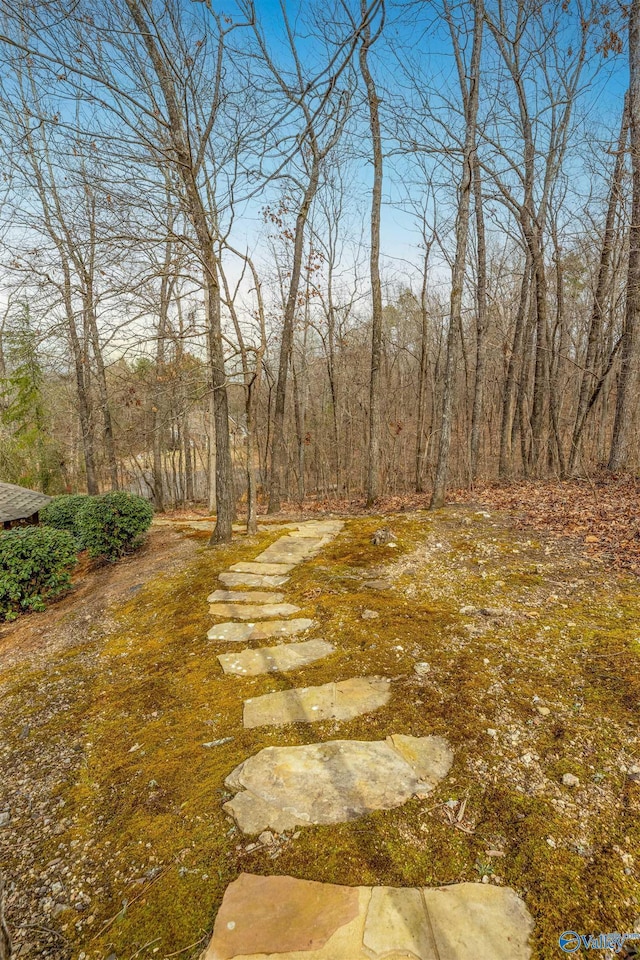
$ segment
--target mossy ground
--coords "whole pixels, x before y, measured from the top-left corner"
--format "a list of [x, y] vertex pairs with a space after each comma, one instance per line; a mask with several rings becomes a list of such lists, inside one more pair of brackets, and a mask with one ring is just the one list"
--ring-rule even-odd
[[[6, 678], [2, 733], [17, 754], [27, 749], [18, 736], [32, 709], [36, 736], [53, 750], [73, 729], [82, 743], [81, 763], [67, 776], [62, 772], [56, 792], [64, 803], [65, 831], [41, 842], [40, 863], [59, 857], [70, 868], [65, 884], [92, 897], [88, 910], [62, 912], [52, 923], [65, 939], [59, 957], [115, 958], [198, 956], [207, 940], [226, 885], [241, 871], [282, 874], [346, 884], [435, 885], [481, 879], [513, 886], [524, 898], [535, 919], [534, 957], [558, 957], [558, 935], [567, 928], [586, 933], [631, 929], [639, 913], [640, 789], [624, 772], [638, 757], [638, 709], [640, 698], [640, 592], [637, 581], [612, 574], [560, 540], [526, 539], [503, 520], [465, 507], [435, 513], [350, 520], [342, 534], [316, 558], [297, 567], [283, 592], [319, 623], [313, 634], [334, 642], [336, 653], [293, 674], [243, 679], [223, 676], [215, 654], [235, 647], [205, 640], [210, 621], [206, 600], [219, 572], [238, 559], [250, 559], [282, 533], [270, 532], [200, 553], [179, 576], [153, 578], [116, 611], [113, 627], [88, 661], [85, 647], [69, 651], [41, 669], [19, 668]], [[341, 826], [305, 828], [272, 851], [240, 835], [222, 810], [225, 777], [237, 764], [263, 747], [339, 738], [382, 739], [391, 732], [446, 735], [456, 752], [452, 771], [430, 797]], [[392, 698], [385, 708], [350, 722], [243, 730], [242, 700], [276, 689], [312, 685], [369, 673], [392, 677]], [[370, 534], [383, 524], [392, 526], [398, 547], [373, 547]], [[47, 711], [48, 690], [65, 684], [65, 709]], [[372, 575], [390, 578], [394, 587], [374, 592], [363, 585]], [[560, 783], [565, 771], [579, 776], [580, 786], [569, 790]], [[415, 661], [429, 662], [429, 673], [416, 676]], [[364, 608], [380, 613], [377, 619], [362, 620]], [[34, 828], [27, 821], [14, 823], [17, 832]], [[234, 739], [219, 746], [202, 745], [228, 737]]]

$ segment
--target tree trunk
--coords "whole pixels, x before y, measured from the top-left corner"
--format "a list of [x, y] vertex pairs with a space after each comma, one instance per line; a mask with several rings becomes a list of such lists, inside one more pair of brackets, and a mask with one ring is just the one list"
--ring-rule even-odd
[[366, 474], [366, 502], [370, 507], [380, 496], [380, 467], [382, 422], [381, 409], [382, 314], [382, 297], [380, 271], [380, 228], [382, 193], [383, 164], [378, 94], [368, 63], [368, 53], [373, 41], [365, 0], [361, 0], [361, 12], [363, 24], [359, 58], [360, 70], [366, 87], [373, 161], [373, 179], [370, 222], [370, 273], [372, 305], [371, 363], [369, 393], [369, 439]]
[[[462, 179], [459, 192], [456, 226], [456, 249], [452, 273], [449, 325], [447, 339], [444, 384], [444, 393], [437, 462], [430, 508], [435, 509], [444, 505], [447, 485], [456, 386], [457, 364], [457, 343], [462, 321], [461, 314], [469, 228], [469, 220], [473, 173], [476, 156], [476, 128], [479, 94], [479, 73], [484, 15], [484, 0], [477, 0], [474, 12], [474, 24], [473, 43], [468, 83], [468, 89], [464, 70], [458, 57], [461, 90], [465, 101], [465, 117], [466, 129], [463, 156]], [[450, 22], [454, 45], [458, 46], [451, 20]]]
[[589, 400], [597, 388], [599, 379], [596, 366], [603, 326], [605, 305], [610, 280], [611, 264], [616, 238], [616, 213], [620, 200], [624, 163], [625, 148], [629, 130], [629, 96], [627, 92], [622, 115], [614, 168], [609, 197], [596, 286], [589, 329], [587, 346], [580, 386], [580, 390], [574, 424], [569, 462], [569, 473], [575, 474], [580, 460], [582, 437], [589, 412], [593, 407]]
[[609, 470], [618, 471], [627, 467], [630, 460], [631, 428], [637, 403], [636, 391], [638, 355], [638, 327], [640, 320], [640, 0], [631, 0], [629, 15], [629, 60], [630, 74], [629, 97], [631, 160], [632, 168], [632, 204], [629, 237], [629, 253], [624, 330], [621, 347], [621, 365], [618, 386], [613, 434], [609, 462]]
[[515, 422], [516, 402], [518, 382], [518, 366], [523, 364], [523, 350], [530, 289], [531, 267], [530, 255], [528, 251], [524, 267], [516, 316], [511, 350], [508, 363], [503, 395], [500, 438], [499, 465], [499, 479], [505, 479], [513, 473], [512, 430]]
[[285, 418], [288, 374], [292, 350], [296, 311], [301, 273], [305, 228], [310, 208], [318, 187], [320, 172], [320, 159], [315, 143], [312, 147], [312, 164], [308, 183], [296, 219], [293, 258], [289, 288], [284, 313], [273, 424], [271, 451], [271, 469], [268, 514], [277, 513], [281, 507], [283, 492], [283, 477], [286, 457], [285, 436]]
[[486, 336], [487, 332], [487, 282], [486, 241], [483, 208], [481, 169], [477, 157], [474, 162], [473, 175], [475, 217], [476, 221], [477, 263], [477, 279], [476, 302], [477, 315], [476, 328], [476, 362], [471, 427], [470, 456], [470, 473], [472, 484], [477, 478], [483, 420], [484, 386], [487, 352]]
[[427, 306], [427, 284], [430, 247], [426, 247], [423, 263], [423, 269], [420, 306], [421, 326], [421, 346], [418, 391], [416, 466], [415, 482], [416, 492], [420, 493], [424, 492], [424, 474], [427, 446], [425, 425], [429, 350], [429, 318]]

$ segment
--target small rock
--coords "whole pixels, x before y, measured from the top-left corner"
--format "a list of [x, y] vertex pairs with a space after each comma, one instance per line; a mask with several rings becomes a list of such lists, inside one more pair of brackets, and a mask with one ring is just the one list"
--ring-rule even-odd
[[219, 746], [232, 742], [234, 738], [232, 737], [225, 737], [220, 739], [208, 742], [203, 743], [203, 747], [208, 748]]
[[426, 676], [430, 672], [431, 668], [429, 662], [417, 662], [414, 666], [414, 672], [420, 677]]
[[377, 590], [383, 590], [390, 589], [392, 586], [391, 582], [381, 579], [366, 581], [363, 585], [366, 589]]
[[394, 537], [392, 531], [388, 528], [382, 528], [378, 530], [373, 534], [371, 542], [375, 545], [383, 545], [388, 544], [394, 541]]
[[489, 876], [486, 874], [482, 876], [482, 883], [484, 884], [488, 884], [489, 882]]
[[497, 737], [497, 730], [496, 730], [492, 728], [488, 728], [486, 732], [488, 733], [486, 734], [493, 738]]
[[19, 740], [24, 740], [28, 738], [30, 734], [30, 728], [29, 724], [25, 724], [21, 729], [19, 735]]
[[9, 811], [0, 812], [0, 827], [6, 826], [10, 822], [11, 816]]
[[365, 609], [362, 614], [362, 620], [371, 620], [379, 618], [380, 614], [376, 611], [367, 609]]
[[548, 716], [550, 713], [550, 709], [547, 707], [541, 706], [537, 706], [536, 708], [538, 713], [542, 716]]
[[578, 787], [580, 782], [578, 777], [573, 774], [569, 773], [565, 773], [562, 777], [562, 781], [563, 785], [571, 788]]
[[627, 772], [627, 776], [631, 781], [636, 783], [640, 783], [640, 765], [634, 763]]
[[258, 841], [265, 846], [272, 846], [275, 841], [275, 837], [271, 831], [263, 831], [258, 837]]

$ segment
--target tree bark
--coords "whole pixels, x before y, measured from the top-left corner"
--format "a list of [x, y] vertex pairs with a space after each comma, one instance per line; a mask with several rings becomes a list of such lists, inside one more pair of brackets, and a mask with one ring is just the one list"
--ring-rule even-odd
[[470, 473], [472, 484], [477, 479], [483, 421], [484, 387], [487, 353], [487, 280], [486, 241], [483, 206], [481, 168], [476, 156], [473, 166], [474, 206], [475, 210], [477, 255], [476, 324], [476, 362], [471, 427], [470, 454]]
[[581, 455], [582, 438], [589, 412], [593, 407], [589, 400], [597, 388], [599, 379], [596, 367], [598, 355], [600, 350], [606, 299], [610, 281], [611, 265], [616, 238], [616, 213], [620, 200], [624, 167], [625, 149], [629, 131], [629, 94], [627, 93], [622, 114], [611, 186], [608, 199], [607, 212], [601, 250], [600, 261], [589, 328], [587, 345], [573, 430], [569, 463], [569, 474], [575, 474]]
[[366, 502], [370, 507], [380, 496], [380, 469], [382, 420], [381, 411], [382, 314], [382, 296], [380, 272], [380, 237], [383, 167], [379, 101], [376, 85], [370, 70], [368, 60], [369, 49], [380, 34], [382, 27], [372, 36], [367, 10], [366, 0], [361, 0], [361, 16], [363, 23], [359, 53], [359, 65], [366, 89], [372, 150], [373, 172], [370, 223], [370, 274], [372, 305], [371, 362], [369, 392], [369, 440], [366, 473]]
[[[459, 192], [455, 234], [456, 238], [456, 249], [452, 273], [449, 326], [447, 337], [443, 404], [437, 462], [430, 509], [436, 509], [444, 505], [447, 485], [456, 385], [457, 363], [457, 344], [461, 324], [462, 302], [469, 230], [469, 221], [473, 174], [476, 152], [476, 129], [479, 95], [479, 74], [484, 14], [484, 0], [477, 0], [474, 11], [473, 44], [469, 74], [468, 86], [460, 56], [457, 56], [461, 90], [465, 104], [465, 139], [463, 153], [462, 178]], [[449, 18], [454, 47], [459, 48], [453, 21]]]
[[626, 468], [630, 463], [631, 428], [637, 403], [636, 393], [638, 356], [638, 327], [640, 320], [640, 0], [631, 0], [629, 12], [629, 63], [630, 73], [629, 96], [631, 163], [632, 167], [632, 204], [629, 237], [629, 254], [624, 327], [621, 348], [621, 361], [612, 441], [608, 468], [615, 472]]
[[271, 453], [271, 471], [268, 510], [269, 515], [280, 511], [284, 489], [284, 473], [286, 457], [285, 432], [285, 418], [288, 375], [293, 344], [293, 339], [303, 257], [305, 228], [311, 206], [318, 188], [320, 172], [320, 156], [315, 142], [312, 147], [312, 162], [309, 178], [296, 219], [292, 268], [283, 321], [273, 422]]

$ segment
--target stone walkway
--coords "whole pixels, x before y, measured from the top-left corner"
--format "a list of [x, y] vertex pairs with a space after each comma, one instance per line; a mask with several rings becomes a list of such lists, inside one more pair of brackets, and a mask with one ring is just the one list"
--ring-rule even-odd
[[[529, 937], [534, 924], [525, 906], [513, 890], [482, 884], [465, 883], [439, 888], [346, 887], [282, 877], [260, 877], [243, 874], [226, 890], [204, 960], [261, 960], [265, 957], [303, 960], [529, 960]], [[280, 833], [306, 826], [347, 822], [376, 811], [396, 808], [414, 797], [425, 797], [449, 773], [454, 755], [446, 739], [437, 736], [417, 737], [392, 733], [383, 741], [334, 740], [291, 747], [266, 747], [240, 764], [226, 779], [226, 786], [236, 795], [223, 806], [244, 834]], [[252, 560], [235, 563], [218, 577], [226, 589], [216, 589], [208, 598], [211, 614], [222, 621], [209, 629], [208, 640], [237, 643], [274, 638], [294, 638], [315, 626], [313, 619], [295, 617], [301, 608], [285, 602], [285, 593], [273, 591], [285, 585], [296, 565], [314, 556], [340, 532], [344, 523], [332, 520], [287, 524], [287, 533]], [[383, 677], [356, 677], [338, 682], [276, 691], [244, 701], [243, 723], [246, 728], [273, 727], [324, 720], [345, 721], [381, 708], [392, 698], [391, 680]], [[217, 655], [224, 674], [244, 676], [293, 671], [333, 653], [333, 645], [319, 638], [296, 641]]]
[[534, 925], [521, 899], [510, 889], [471, 883], [435, 888], [348, 887], [278, 876], [264, 877], [242, 874], [227, 890], [215, 922], [214, 935], [203, 960], [263, 960], [267, 956], [273, 960], [455, 960], [518, 960], [529, 956], [528, 940]]

